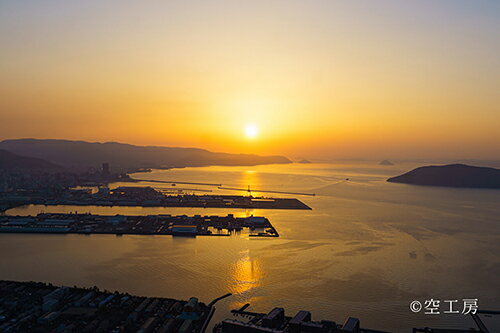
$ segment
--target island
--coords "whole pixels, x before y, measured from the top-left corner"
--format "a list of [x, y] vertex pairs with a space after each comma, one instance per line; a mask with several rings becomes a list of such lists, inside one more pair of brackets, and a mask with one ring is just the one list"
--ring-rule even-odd
[[380, 162], [379, 161], [379, 165], [386, 166], [392, 166], [395, 164], [389, 160], [384, 160]]
[[472, 166], [463, 164], [452, 164], [440, 166], [428, 166], [420, 167], [401, 175], [387, 179], [388, 182], [400, 183], [416, 185], [437, 186], [464, 188], [481, 188], [500, 189], [500, 169], [485, 167]]

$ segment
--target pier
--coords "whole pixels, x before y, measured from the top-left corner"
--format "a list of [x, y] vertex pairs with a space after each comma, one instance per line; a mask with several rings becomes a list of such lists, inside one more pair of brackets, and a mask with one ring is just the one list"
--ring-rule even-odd
[[[259, 196], [253, 196], [209, 194], [188, 194], [184, 193], [172, 194], [177, 190], [176, 187], [156, 189], [152, 187], [145, 187], [123, 186], [112, 189], [101, 187], [98, 192], [93, 193], [89, 190], [81, 189], [67, 189], [57, 193], [25, 192], [0, 194], [0, 203], [4, 206], [4, 210], [14, 207], [31, 204], [38, 205], [108, 206], [131, 206], [154, 207], [182, 207], [205, 208], [231, 208], [254, 209], [278, 209], [311, 210], [309, 206], [295, 198], [274, 198]], [[204, 192], [209, 192], [212, 190], [200, 190]]]
[[0, 233], [39, 233], [62, 234], [113, 234], [118, 236], [125, 235], [166, 235], [192, 237], [201, 236], [228, 236], [245, 230], [249, 237], [279, 237], [279, 234], [267, 218], [258, 216], [240, 217], [235, 217], [231, 214], [224, 216], [205, 216], [197, 215], [191, 216], [181, 215], [175, 216], [167, 214], [139, 216], [117, 215], [69, 214], [42, 213], [35, 216], [0, 216]]
[[241, 316], [242, 319], [226, 319], [214, 326], [213, 333], [246, 333], [250, 332], [257, 333], [352, 333], [388, 333], [388, 332], [364, 328], [360, 327], [360, 319], [349, 316], [342, 324], [331, 320], [327, 320], [313, 321], [311, 312], [304, 310], [299, 311], [292, 317], [285, 315], [285, 309], [280, 307], [273, 308], [270, 312], [266, 313], [251, 312], [246, 310], [251, 304], [247, 303], [240, 308], [232, 310], [231, 313], [236, 317]]

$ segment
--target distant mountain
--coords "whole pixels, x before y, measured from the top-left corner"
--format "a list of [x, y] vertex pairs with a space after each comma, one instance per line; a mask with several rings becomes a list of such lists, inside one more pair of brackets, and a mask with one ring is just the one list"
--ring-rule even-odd
[[419, 185], [442, 186], [452, 187], [475, 188], [500, 188], [500, 169], [472, 166], [461, 164], [453, 164], [441, 166], [430, 166], [420, 167], [413, 170], [402, 175], [390, 178], [386, 181], [391, 182]]
[[394, 164], [394, 163], [388, 160], [384, 160], [380, 162], [379, 161], [379, 165], [386, 166], [393, 166]]
[[201, 166], [215, 165], [234, 166], [282, 163], [292, 163], [284, 156], [262, 156], [250, 154], [238, 154], [218, 153], [196, 148], [177, 148], [157, 146], [138, 146], [113, 142], [99, 143], [93, 143], [82, 141], [56, 140], [22, 139], [16, 140], [5, 140], [0, 143], [0, 148], [21, 155], [43, 159], [67, 167], [98, 167], [104, 162], [110, 163], [112, 167], [124, 169], [147, 168], [176, 167]]
[[305, 164], [309, 164], [312, 162], [306, 159], [303, 159], [297, 162], [298, 163]]
[[0, 170], [43, 170], [56, 169], [60, 167], [52, 163], [42, 159], [22, 156], [18, 155], [2, 149], [0, 149]]

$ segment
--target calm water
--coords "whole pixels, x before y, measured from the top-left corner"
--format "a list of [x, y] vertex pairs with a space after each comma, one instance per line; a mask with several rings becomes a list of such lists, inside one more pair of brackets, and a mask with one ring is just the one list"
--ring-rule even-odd
[[387, 177], [399, 174], [416, 166], [410, 164], [385, 167], [374, 164], [320, 164], [244, 167], [213, 167], [155, 171], [151, 173], [135, 174], [135, 178], [221, 183], [225, 186], [318, 193], [317, 197], [302, 197], [303, 201], [312, 207], [313, 211], [247, 210], [164, 208], [51, 207], [33, 206], [11, 209], [8, 214], [34, 214], [41, 211], [52, 212], [87, 211], [104, 214], [209, 214], [262, 215], [269, 218], [282, 236], [277, 239], [250, 239], [245, 236], [222, 237], [174, 238], [169, 236], [57, 235], [22, 235], [0, 234], [0, 279], [38, 280], [67, 285], [92, 286], [142, 295], [171, 297], [185, 299], [194, 295], [206, 302], [228, 292], [235, 294], [218, 304], [215, 320], [228, 316], [227, 311], [249, 302], [253, 311], [268, 311], [274, 306], [284, 306], [290, 315], [301, 309], [312, 310], [314, 319], [330, 319], [343, 322], [348, 316], [360, 317], [362, 326], [408, 333], [413, 326], [458, 326], [473, 327], [472, 319], [459, 315], [445, 315], [433, 316], [411, 313], [408, 307], [411, 300], [479, 298], [479, 307], [486, 309], [500, 309], [500, 191], [411, 186], [384, 182]]

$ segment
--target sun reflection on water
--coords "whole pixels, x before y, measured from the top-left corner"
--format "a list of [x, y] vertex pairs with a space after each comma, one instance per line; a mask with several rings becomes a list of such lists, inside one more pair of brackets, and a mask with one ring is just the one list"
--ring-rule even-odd
[[261, 282], [262, 274], [262, 269], [259, 260], [250, 257], [249, 251], [243, 251], [240, 258], [234, 264], [231, 270], [231, 278], [230, 289], [233, 294], [241, 294], [246, 293], [260, 286]]

